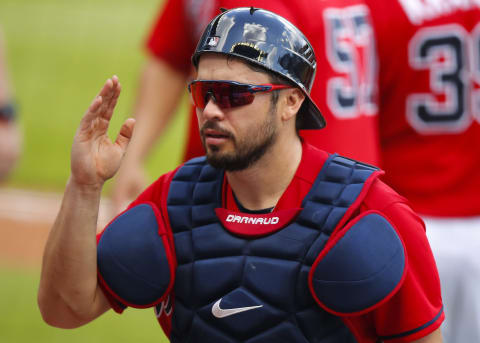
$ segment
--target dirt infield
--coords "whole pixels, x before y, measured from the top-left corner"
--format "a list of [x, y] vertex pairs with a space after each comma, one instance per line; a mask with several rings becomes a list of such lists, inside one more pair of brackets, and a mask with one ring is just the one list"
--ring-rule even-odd
[[[54, 221], [61, 204], [61, 194], [34, 192], [22, 190], [0, 188], [0, 263], [7, 266], [18, 267], [39, 268], [41, 264], [41, 260], [44, 246], [50, 229]], [[99, 227], [103, 227], [109, 220], [108, 216], [110, 205], [108, 199], [102, 199], [101, 209], [99, 219]]]
[[15, 267], [27, 267], [38, 268], [41, 263], [41, 258], [43, 249], [48, 233], [50, 226], [48, 223], [39, 223], [35, 224], [9, 219], [0, 218], [0, 234], [2, 238], [0, 241], [0, 260], [2, 264]]

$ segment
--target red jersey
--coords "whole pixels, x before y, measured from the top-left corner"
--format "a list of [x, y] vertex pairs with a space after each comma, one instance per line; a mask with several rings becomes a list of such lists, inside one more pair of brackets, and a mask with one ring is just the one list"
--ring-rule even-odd
[[[290, 0], [213, 0], [207, 1], [185, 0], [167, 0], [165, 7], [158, 18], [147, 42], [147, 47], [151, 54], [166, 61], [175, 68], [188, 74], [191, 70], [191, 57], [201, 33], [211, 18], [218, 14], [221, 7], [228, 8], [254, 6], [273, 11], [289, 20], [303, 32], [313, 46], [317, 59], [317, 70], [311, 96], [320, 109], [328, 125], [322, 130], [305, 130], [301, 134], [310, 143], [329, 152], [336, 152], [369, 163], [378, 164], [380, 152], [378, 138], [375, 42], [369, 12], [363, 0], [324, 0], [320, 2], [305, 0], [296, 1], [294, 7]], [[200, 141], [195, 110], [192, 110], [189, 126], [189, 132], [185, 159], [204, 154]]]
[[480, 202], [477, 197], [480, 190], [480, 155], [477, 150], [480, 145], [480, 6], [478, 2], [445, 0], [440, 1], [404, 0], [383, 1], [367, 0], [372, 16], [378, 45], [379, 65], [379, 86], [380, 92], [379, 113], [382, 159], [386, 182], [410, 200], [415, 210], [422, 214], [440, 216], [459, 216], [480, 215]]
[[[406, 278], [398, 292], [386, 302], [367, 314], [356, 316], [347, 316], [342, 319], [352, 332], [359, 343], [376, 343], [380, 337], [383, 341], [395, 343], [411, 342], [427, 335], [437, 329], [443, 321], [444, 317], [440, 292], [439, 280], [434, 260], [425, 233], [425, 228], [423, 222], [411, 209], [404, 198], [399, 195], [377, 178], [371, 186], [357, 213], [373, 210], [383, 213], [395, 227], [405, 245], [408, 261]], [[310, 190], [324, 164], [328, 157], [327, 153], [304, 143], [302, 159], [294, 177], [275, 207], [274, 212], [294, 208], [300, 208], [303, 200]], [[156, 204], [162, 212], [165, 207], [161, 205], [166, 203], [171, 180], [176, 171], [162, 176], [148, 188], [131, 204], [130, 208], [142, 202], [150, 201]], [[238, 207], [229, 184], [225, 178], [222, 192], [224, 196], [224, 207], [233, 211], [238, 211]], [[108, 293], [106, 294], [116, 312], [123, 312], [123, 307], [118, 305]], [[167, 318], [158, 317], [160, 321], [171, 319]], [[171, 311], [168, 315], [164, 310], [163, 316], [171, 316]]]

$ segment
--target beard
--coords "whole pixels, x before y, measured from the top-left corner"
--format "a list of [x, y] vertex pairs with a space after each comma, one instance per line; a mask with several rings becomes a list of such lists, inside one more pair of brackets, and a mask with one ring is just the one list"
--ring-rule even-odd
[[[248, 136], [238, 139], [228, 131], [220, 127], [217, 121], [209, 121], [204, 124], [200, 131], [203, 146], [206, 152], [207, 162], [215, 168], [222, 169], [231, 172], [245, 170], [257, 162], [270, 148], [276, 140], [277, 136], [275, 117], [275, 109], [271, 108], [267, 117], [261, 124], [248, 130]], [[204, 129], [213, 129], [220, 132], [228, 137], [232, 141], [234, 148], [234, 152], [226, 152], [222, 153], [220, 148], [216, 146], [206, 146]]]

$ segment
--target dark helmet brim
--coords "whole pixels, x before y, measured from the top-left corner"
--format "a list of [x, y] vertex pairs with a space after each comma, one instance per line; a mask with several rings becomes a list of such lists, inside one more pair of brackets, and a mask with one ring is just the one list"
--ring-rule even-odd
[[326, 122], [318, 107], [307, 93], [306, 97], [299, 112], [297, 114], [298, 117], [297, 128], [303, 130], [321, 129], [326, 126]]

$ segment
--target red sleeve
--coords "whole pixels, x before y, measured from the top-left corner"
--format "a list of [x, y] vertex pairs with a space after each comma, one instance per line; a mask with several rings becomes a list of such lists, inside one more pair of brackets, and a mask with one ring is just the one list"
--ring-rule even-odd
[[365, 209], [378, 209], [394, 224], [406, 247], [408, 264], [407, 276], [399, 291], [388, 301], [369, 315], [371, 323], [375, 329], [376, 335], [386, 342], [401, 343], [414, 341], [429, 334], [438, 328], [444, 319], [443, 307], [440, 290], [440, 282], [434, 258], [425, 233], [425, 225], [421, 219], [408, 205], [405, 199], [399, 195], [378, 179], [373, 185], [365, 200]]
[[180, 166], [178, 168], [165, 174], [160, 177], [153, 183], [148, 187], [127, 207], [132, 208], [140, 203], [148, 201], [155, 203], [161, 209], [161, 204], [162, 198], [166, 198], [170, 182], [176, 172]]
[[189, 23], [184, 6], [184, 1], [178, 0], [166, 0], [165, 4], [160, 10], [158, 17], [151, 30], [146, 42], [146, 48], [152, 55], [165, 61], [175, 69], [187, 74], [191, 71], [191, 63], [190, 58], [195, 48], [196, 42], [193, 41], [192, 23]]

